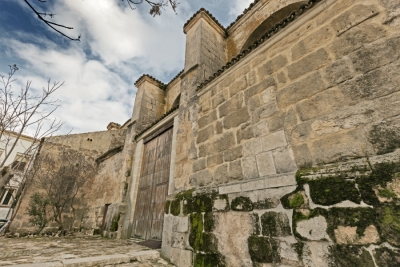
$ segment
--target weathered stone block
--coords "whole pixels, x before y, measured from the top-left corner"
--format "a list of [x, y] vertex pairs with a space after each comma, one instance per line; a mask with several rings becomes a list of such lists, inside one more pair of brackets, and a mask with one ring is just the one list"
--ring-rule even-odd
[[249, 121], [250, 117], [247, 107], [242, 107], [244, 108], [239, 109], [224, 117], [223, 124], [225, 129], [228, 129], [239, 126], [241, 124]]
[[188, 217], [182, 217], [176, 216], [174, 217], [173, 218], [173, 222], [172, 231], [181, 233], [185, 233], [188, 232], [189, 228], [189, 222]]
[[224, 164], [219, 166], [215, 169], [214, 176], [214, 183], [217, 185], [221, 184], [225, 184], [229, 181], [228, 172], [228, 165], [226, 164]]
[[254, 133], [252, 128], [251, 126], [243, 127], [246, 125], [242, 125], [240, 129], [236, 131], [236, 136], [238, 144], [243, 140], [245, 140], [250, 139], [254, 137]]
[[220, 186], [219, 189], [219, 194], [227, 194], [236, 193], [241, 191], [241, 185], [239, 184], [232, 184], [234, 185]]
[[201, 129], [208, 125], [209, 124], [217, 120], [217, 114], [216, 110], [214, 110], [212, 111], [206, 115], [198, 119], [199, 130], [200, 129]]
[[233, 132], [227, 132], [229, 133], [225, 133], [214, 142], [213, 146], [215, 149], [215, 151], [221, 152], [226, 150], [230, 148], [235, 146], [235, 140]]
[[263, 150], [264, 151], [269, 151], [277, 148], [286, 146], [287, 144], [286, 135], [285, 137], [285, 133], [282, 129], [282, 131], [279, 131], [266, 136], [262, 138]]
[[353, 104], [358, 103], [362, 99], [372, 99], [390, 94], [391, 93], [398, 91], [400, 83], [400, 78], [397, 74], [400, 69], [400, 61], [397, 61], [390, 64], [362, 75], [356, 77], [340, 85], [339, 88], [347, 99], [352, 101]]
[[297, 170], [297, 167], [294, 161], [294, 157], [292, 152], [290, 148], [286, 147], [287, 148], [281, 148], [274, 151], [273, 150], [273, 155], [275, 163], [276, 172], [279, 173], [284, 173], [293, 172]]
[[259, 83], [245, 90], [245, 100], [247, 104], [248, 99], [253, 96], [263, 91], [272, 86], [276, 86], [276, 84], [275, 80], [273, 76], [269, 76], [269, 77], [263, 80]]
[[276, 112], [276, 113], [269, 117], [268, 120], [268, 124], [269, 130], [270, 132], [274, 132], [280, 130], [282, 130], [285, 122], [285, 113], [283, 112]]
[[210, 125], [205, 128], [199, 131], [197, 137], [197, 144], [199, 144], [208, 140], [212, 138], [214, 134], [214, 126], [212, 125]]
[[235, 72], [236, 78], [237, 79], [239, 79], [243, 77], [250, 72], [250, 67], [249, 65], [245, 65]]
[[248, 103], [247, 104], [251, 112], [252, 111], [253, 111], [258, 108], [264, 104], [260, 95], [255, 95], [248, 99]]
[[186, 243], [185, 245], [186, 233], [174, 232], [171, 237], [171, 240], [172, 248], [176, 248], [184, 250]]
[[294, 127], [288, 135], [289, 139], [290, 137], [290, 142], [293, 146], [293, 144], [298, 144], [302, 142], [306, 142], [311, 138], [313, 137], [311, 126], [311, 123], [309, 122], [305, 122], [307, 123], [302, 123]]
[[265, 183], [264, 179], [260, 179], [262, 180], [259, 180], [248, 182], [242, 184], [242, 191], [244, 192], [249, 191], [253, 191], [263, 189], [265, 188]]
[[219, 134], [223, 133], [223, 125], [221, 121], [218, 121], [216, 125], [216, 133]]
[[217, 155], [212, 155], [208, 157], [207, 158], [207, 167], [211, 167], [222, 164], [223, 162], [223, 155], [221, 154], [215, 154]]
[[346, 132], [338, 132], [333, 134], [327, 135], [322, 138], [318, 140], [313, 142], [310, 149], [312, 155], [314, 159], [317, 164], [329, 163], [334, 162], [338, 160], [342, 160], [361, 157], [374, 154], [373, 150], [370, 146], [366, 140], [364, 132], [360, 129], [350, 131]]
[[298, 61], [288, 66], [288, 75], [291, 80], [297, 79], [298, 78], [308, 73], [318, 69], [325, 65], [329, 62], [329, 56], [325, 49], [322, 48], [304, 57]]
[[378, 14], [378, 9], [376, 6], [372, 5], [355, 5], [350, 9], [333, 20], [331, 25], [337, 33], [339, 35], [353, 27], [374, 16]]
[[320, 46], [329, 42], [329, 40], [333, 35], [333, 33], [330, 27], [326, 26], [324, 27], [323, 27], [317, 31], [306, 37], [295, 45], [293, 47], [291, 50], [292, 56], [292, 61], [294, 61], [307, 54], [315, 50], [315, 48]]
[[201, 171], [200, 171], [195, 174], [197, 179], [197, 185], [200, 186], [206, 186], [212, 183], [212, 177], [209, 171], [207, 170], [203, 170]]
[[242, 169], [241, 164], [241, 160], [237, 160], [229, 163], [229, 176], [230, 180], [239, 180], [243, 179]]
[[350, 67], [349, 68], [349, 63], [345, 60], [339, 60], [334, 62], [330, 65], [325, 68], [325, 74], [324, 76], [327, 81], [329, 86], [333, 86], [343, 82], [353, 77], [354, 73]]
[[309, 240], [313, 240], [317, 241], [322, 240], [330, 240], [329, 236], [326, 231], [328, 226], [326, 220], [323, 216], [318, 216], [308, 220], [304, 220], [297, 223], [296, 227], [296, 231], [303, 237], [308, 239]]
[[260, 176], [265, 176], [269, 175], [276, 174], [276, 168], [275, 170], [274, 160], [272, 154], [272, 152], [266, 152], [256, 156], [257, 162], [258, 171]]
[[269, 132], [268, 122], [264, 120], [265, 121], [262, 121], [253, 126], [253, 128], [254, 136], [257, 137], [263, 136], [267, 134], [269, 134], [270, 130]]
[[223, 158], [225, 162], [229, 162], [240, 158], [242, 157], [242, 146], [238, 146], [236, 147], [231, 149], [224, 152], [223, 154]]
[[203, 158], [196, 160], [193, 164], [193, 172], [196, 172], [202, 170], [206, 168], [206, 159], [204, 158]]
[[302, 121], [306, 121], [317, 117], [322, 116], [328, 113], [331, 113], [346, 105], [347, 99], [345, 98], [340, 90], [336, 88], [333, 88], [319, 93], [309, 99], [304, 100], [298, 103], [296, 106]]
[[255, 138], [257, 139], [253, 139], [242, 144], [243, 150], [243, 156], [245, 157], [259, 154], [259, 153], [263, 152], [263, 139], [261, 138]]
[[268, 103], [263, 105], [259, 108], [252, 112], [252, 121], [253, 123], [257, 123], [259, 121], [263, 118], [267, 118], [272, 115], [277, 111], [277, 106], [275, 101], [271, 102]]
[[280, 83], [281, 85], [286, 83], [287, 82], [287, 78], [285, 73], [282, 71], [280, 72], [276, 75], [279, 85]]
[[244, 179], [251, 179], [258, 178], [259, 176], [257, 167], [256, 158], [253, 156], [249, 156], [251, 157], [242, 158], [242, 167]]
[[266, 212], [261, 216], [262, 230], [262, 235], [270, 237], [280, 237], [287, 236], [291, 235], [291, 229], [289, 224], [289, 220], [286, 214], [282, 212], [281, 213], [273, 212]]
[[297, 112], [293, 109], [295, 108], [289, 108], [286, 112], [284, 123], [284, 127], [289, 128], [287, 127], [292, 127], [296, 125], [297, 125], [298, 121], [296, 113]]
[[308, 76], [292, 84], [277, 91], [277, 102], [280, 109], [284, 109], [288, 106], [297, 102], [303, 99], [305, 99], [313, 95], [326, 89], [327, 88], [319, 72], [314, 72]]
[[243, 107], [244, 102], [243, 101], [243, 94], [237, 94], [227, 101], [221, 105], [218, 109], [219, 113], [219, 117], [222, 118], [230, 114]]
[[336, 58], [340, 58], [352, 52], [361, 47], [365, 44], [370, 43], [383, 37], [387, 34], [385, 28], [379, 25], [371, 23], [372, 24], [363, 24], [353, 28], [346, 32], [342, 35], [334, 40], [331, 45], [329, 49], [335, 54]]
[[280, 69], [286, 65], [288, 61], [287, 61], [286, 57], [282, 55], [279, 55], [274, 58], [268, 61], [263, 65], [257, 69], [259, 77], [266, 77], [270, 75]]
[[218, 94], [212, 99], [212, 108], [214, 109], [218, 106], [225, 101], [226, 101], [226, 97], [224, 93], [225, 92], [222, 92]]
[[293, 152], [296, 163], [299, 168], [312, 166], [312, 158], [308, 148], [307, 144], [300, 144], [302, 145], [294, 146], [292, 148]]
[[188, 250], [184, 250], [176, 248], [172, 248], [171, 251], [171, 257], [170, 259], [172, 263], [178, 266], [187, 267], [192, 266], [192, 264], [193, 252]]
[[234, 82], [229, 88], [229, 96], [232, 97], [238, 93], [244, 90], [247, 86], [247, 82], [245, 78], [246, 77], [241, 77], [241, 78]]
[[369, 45], [364, 48], [357, 51], [350, 55], [350, 59], [351, 59], [356, 70], [365, 73], [372, 70], [400, 59], [400, 36], [396, 36], [389, 39], [385, 39], [375, 43]]

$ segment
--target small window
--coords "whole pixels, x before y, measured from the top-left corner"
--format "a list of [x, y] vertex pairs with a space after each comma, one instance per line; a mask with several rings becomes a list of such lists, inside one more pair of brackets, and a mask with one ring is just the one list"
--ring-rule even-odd
[[1, 193], [0, 204], [0, 205], [7, 206], [12, 205], [13, 195], [15, 191], [14, 189], [6, 189]]
[[18, 161], [14, 161], [12, 164], [12, 168], [13, 170], [22, 172], [24, 171], [26, 166], [26, 162]]

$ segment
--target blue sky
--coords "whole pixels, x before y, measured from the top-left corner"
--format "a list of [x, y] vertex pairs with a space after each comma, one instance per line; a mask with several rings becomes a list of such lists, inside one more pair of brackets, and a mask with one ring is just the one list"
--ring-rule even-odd
[[36, 17], [23, 0], [0, 0], [0, 74], [7, 74], [9, 65], [16, 64], [19, 68], [14, 85], [15, 89], [24, 85], [28, 79], [32, 81], [32, 89], [37, 91], [47, 84], [48, 79], [65, 82], [53, 97], [61, 100], [61, 105], [53, 115], [67, 123], [59, 134], [70, 132], [75, 133], [105, 130], [109, 122], [123, 123], [131, 116], [136, 90], [133, 83], [145, 72], [164, 82], [170, 81], [183, 67], [185, 46], [184, 23], [201, 7], [208, 9], [224, 26], [228, 26], [253, 0], [181, 0], [176, 14], [170, 9], [166, 8], [161, 16], [153, 17], [148, 14], [149, 6], [145, 4], [139, 5], [136, 10], [131, 10], [125, 2], [120, 0], [49, 0], [45, 3], [41, 3], [37, 0], [29, 0], [39, 10], [57, 14], [52, 21], [73, 27], [73, 30], [63, 30], [71, 37], [82, 35], [81, 42], [74, 42], [54, 32]]

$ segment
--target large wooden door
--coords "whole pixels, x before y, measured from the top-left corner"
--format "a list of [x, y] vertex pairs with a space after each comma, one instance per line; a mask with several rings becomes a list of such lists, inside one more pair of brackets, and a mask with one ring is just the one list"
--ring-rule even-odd
[[135, 212], [133, 224], [133, 236], [145, 239], [150, 239], [161, 240], [162, 234], [163, 223], [165, 203], [168, 192], [169, 179], [171, 155], [172, 137], [172, 127], [145, 144], [139, 182]]

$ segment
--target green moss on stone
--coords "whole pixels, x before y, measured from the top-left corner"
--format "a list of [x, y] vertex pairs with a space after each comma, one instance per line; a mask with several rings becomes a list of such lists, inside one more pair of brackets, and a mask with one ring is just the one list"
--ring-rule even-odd
[[395, 174], [400, 171], [400, 167], [399, 163], [386, 162], [376, 164], [372, 167], [372, 171], [370, 175], [365, 176], [357, 178], [356, 181], [362, 198], [365, 203], [371, 205], [381, 205], [375, 193], [374, 188], [380, 187], [381, 188], [386, 188], [388, 182], [392, 181]]
[[213, 207], [213, 198], [211, 194], [201, 194], [194, 196], [186, 201], [186, 204], [184, 204], [184, 213], [188, 214], [194, 212], [211, 212]]
[[304, 248], [304, 243], [300, 241], [298, 241], [298, 242], [292, 245], [292, 247], [296, 252], [298, 256], [298, 258], [301, 262], [302, 261]]
[[374, 257], [376, 262], [378, 266], [383, 267], [387, 267], [400, 266], [400, 254], [398, 251], [392, 250], [386, 247], [383, 247], [375, 249]]
[[120, 219], [120, 214], [119, 212], [118, 216], [113, 217], [113, 219], [110, 227], [110, 231], [115, 232], [113, 231], [117, 231], [119, 226], [118, 223]]
[[212, 212], [208, 212], [204, 214], [204, 231], [207, 232], [211, 232], [213, 231], [215, 226], [214, 223], [214, 216]]
[[193, 267], [225, 267], [226, 265], [224, 262], [223, 258], [221, 255], [217, 254], [201, 254], [199, 253], [195, 254], [195, 255]]
[[202, 233], [203, 231], [203, 218], [201, 213], [194, 213], [190, 215], [190, 226], [189, 243], [192, 248], [196, 251], [200, 251], [203, 245]]
[[232, 200], [231, 205], [231, 209], [235, 211], [252, 211], [253, 209], [253, 204], [250, 198], [241, 196]]
[[292, 223], [294, 234], [295, 236], [301, 240], [308, 240], [302, 236], [296, 231], [297, 227], [297, 223], [304, 220], [308, 220], [314, 217], [324, 214], [326, 215], [326, 210], [319, 208], [315, 208], [317, 209], [309, 210], [304, 210], [304, 212], [307, 211], [308, 213], [307, 215], [303, 214], [304, 213], [299, 210], [294, 210], [292, 218]]
[[302, 194], [300, 193], [296, 193], [293, 197], [289, 202], [289, 207], [293, 208], [297, 208], [301, 207], [304, 203], [304, 198]]
[[366, 228], [371, 225], [375, 225], [377, 222], [377, 214], [375, 210], [370, 208], [332, 208], [326, 212], [320, 211], [321, 215], [322, 215], [326, 218], [328, 225], [327, 231], [332, 240], [336, 240], [335, 236], [334, 231], [339, 226], [344, 226], [357, 227], [356, 233], [360, 236], [363, 236]]
[[362, 248], [358, 246], [334, 245], [330, 247], [329, 263], [329, 267], [375, 267], [373, 260], [369, 252]]
[[253, 232], [252, 234], [257, 236], [261, 234], [260, 231], [260, 219], [258, 214], [256, 213], [252, 213], [254, 214], [251, 214], [253, 228]]
[[379, 221], [378, 229], [380, 230], [382, 239], [386, 240], [386, 241], [395, 246], [400, 246], [400, 206], [393, 204], [385, 204], [377, 209], [378, 216], [380, 223]]
[[180, 206], [181, 208], [180, 203], [181, 201], [178, 199], [176, 199], [172, 201], [170, 205], [170, 213], [175, 216], [178, 216], [180, 213]]
[[279, 245], [277, 241], [271, 238], [267, 237], [253, 236], [248, 237], [248, 244], [249, 252], [251, 259], [254, 263], [280, 263], [280, 257], [278, 253]]
[[279, 202], [277, 199], [267, 198], [266, 199], [257, 201], [253, 203], [253, 209], [269, 209], [276, 208], [278, 206]]
[[385, 189], [379, 190], [378, 195], [381, 197], [390, 198], [394, 198], [398, 196], [393, 192], [390, 190], [386, 188]]
[[291, 229], [289, 224], [289, 220], [286, 214], [285, 213], [269, 212], [265, 212], [261, 217], [262, 231], [262, 235], [272, 237], [278, 237], [287, 236], [291, 235]]
[[395, 149], [400, 147], [400, 132], [399, 128], [395, 127], [391, 127], [387, 125], [375, 125], [372, 129], [369, 134], [369, 139], [372, 144], [377, 151], [377, 154], [380, 155], [388, 153], [395, 151]]
[[94, 229], [93, 231], [93, 235], [100, 235], [100, 229]]
[[322, 205], [333, 205], [341, 202], [345, 200], [349, 200], [356, 203], [360, 203], [361, 199], [360, 194], [355, 186], [355, 183], [352, 181], [348, 181], [344, 179], [336, 177], [330, 177], [330, 178], [308, 181], [310, 188], [310, 192], [311, 198], [314, 203]]
[[169, 209], [171, 202], [172, 201], [166, 201], [165, 206], [165, 214], [169, 214]]
[[204, 224], [203, 221], [203, 217], [202, 213], [192, 213], [190, 216], [190, 227], [189, 244], [195, 251], [199, 251], [207, 253], [218, 253], [217, 243], [217, 239], [212, 232], [214, 226], [213, 217], [213, 213], [206, 213], [204, 216]]

